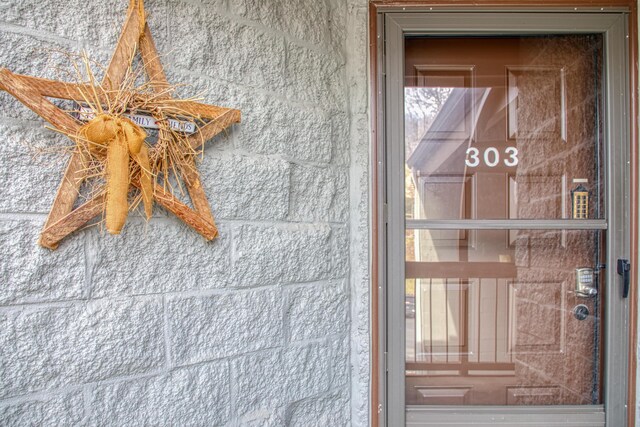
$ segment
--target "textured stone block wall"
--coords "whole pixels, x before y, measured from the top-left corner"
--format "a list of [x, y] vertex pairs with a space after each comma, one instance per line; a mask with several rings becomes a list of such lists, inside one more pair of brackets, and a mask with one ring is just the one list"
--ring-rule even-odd
[[[71, 141], [43, 128], [43, 121], [3, 92], [0, 97], [0, 425], [126, 425], [319, 426], [366, 425], [368, 421], [368, 158], [366, 53], [366, 0], [290, 1], [268, 0], [147, 0], [149, 22], [171, 82], [192, 85], [178, 90], [182, 96], [201, 94], [206, 102], [242, 109], [243, 123], [208, 144], [200, 169], [222, 236], [211, 244], [157, 207], [150, 224], [132, 216], [121, 236], [104, 235], [98, 227], [89, 227], [68, 238], [55, 253], [39, 247], [36, 243], [68, 157], [50, 147], [63, 147]], [[106, 64], [124, 19], [127, 0], [85, 1], [0, 0], [0, 67], [42, 77], [61, 78], [68, 63], [58, 52], [87, 50], [92, 58]]]

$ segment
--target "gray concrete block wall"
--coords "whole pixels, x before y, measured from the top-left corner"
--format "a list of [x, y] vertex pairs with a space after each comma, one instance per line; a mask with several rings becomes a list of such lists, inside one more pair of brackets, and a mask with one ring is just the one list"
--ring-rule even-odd
[[[208, 143], [200, 169], [221, 235], [211, 244], [159, 207], [150, 223], [133, 214], [120, 237], [107, 235], [98, 227], [89, 227], [69, 237], [55, 253], [39, 247], [37, 241], [68, 158], [64, 152], [54, 150], [70, 144], [69, 140], [44, 128], [43, 121], [5, 93], [0, 93], [0, 274], [0, 426], [77, 425], [363, 426], [368, 424], [368, 261], [368, 162], [366, 40], [366, 0], [287, 1], [271, 0], [146, 0], [150, 25], [171, 82], [191, 85], [177, 89], [181, 96], [202, 95], [205, 102], [242, 109], [243, 123]], [[0, 67], [47, 78], [65, 78], [66, 59], [59, 51], [78, 52], [84, 48], [98, 62], [107, 63], [123, 21], [127, 0], [87, 1], [0, 1]]]

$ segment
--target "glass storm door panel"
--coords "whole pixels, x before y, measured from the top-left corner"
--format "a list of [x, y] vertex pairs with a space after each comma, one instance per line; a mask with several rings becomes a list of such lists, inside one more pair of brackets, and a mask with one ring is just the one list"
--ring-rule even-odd
[[[563, 229], [523, 228], [510, 220], [597, 220], [603, 218], [603, 145], [601, 116], [603, 47], [601, 35], [551, 35], [519, 37], [406, 37], [405, 42], [404, 116], [405, 120], [405, 304], [406, 308], [405, 405], [596, 405], [601, 403], [602, 351], [601, 317], [605, 285], [602, 270], [606, 257], [606, 230], [586, 228]], [[505, 221], [502, 229], [429, 228], [429, 221], [452, 220], [452, 224], [484, 219]]]
[[[598, 219], [603, 217], [602, 162], [603, 152], [600, 120], [602, 45], [602, 35], [563, 36], [436, 38], [417, 37], [405, 39], [405, 155], [407, 182], [407, 218], [424, 219]], [[587, 195], [583, 198], [571, 196], [580, 191]]]
[[628, 186], [629, 133], [627, 88], [626, 17], [623, 13], [507, 12], [435, 12], [431, 13], [385, 13], [381, 70], [385, 109], [384, 122], [382, 215], [380, 236], [384, 243], [385, 274], [385, 395], [380, 417], [390, 426], [536, 425], [597, 427], [623, 425], [626, 416], [628, 304], [621, 290], [622, 279], [616, 272], [617, 259], [629, 257]]

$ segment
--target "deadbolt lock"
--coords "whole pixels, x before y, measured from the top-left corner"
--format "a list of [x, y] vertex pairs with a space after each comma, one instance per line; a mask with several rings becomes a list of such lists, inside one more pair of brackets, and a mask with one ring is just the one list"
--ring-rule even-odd
[[580, 305], [575, 306], [573, 310], [573, 314], [576, 319], [580, 321], [584, 320], [589, 316], [590, 312], [587, 306], [583, 304], [578, 304]]

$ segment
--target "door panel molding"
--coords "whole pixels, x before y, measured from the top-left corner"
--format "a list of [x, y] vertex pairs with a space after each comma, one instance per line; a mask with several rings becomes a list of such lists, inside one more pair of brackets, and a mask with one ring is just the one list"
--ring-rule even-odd
[[428, 408], [424, 407], [411, 407], [407, 409], [406, 426], [421, 427], [433, 426], [442, 427], [446, 421], [446, 427], [469, 427], [468, 421], [464, 417], [471, 414], [477, 425], [488, 426], [531, 426], [532, 415], [546, 427], [601, 427], [605, 421], [605, 415], [604, 406], [598, 405], [586, 409], [581, 406], [570, 406], [556, 407], [540, 406], [518, 407], [506, 407], [497, 410], [490, 407], [475, 407], [466, 414], [451, 414], [455, 407]]
[[560, 219], [556, 220], [514, 219], [495, 220], [489, 219], [478, 219], [476, 220], [406, 220], [406, 225], [407, 229], [463, 229], [489, 230], [496, 230], [508, 228], [512, 229], [547, 230], [606, 230], [608, 226], [607, 220], [591, 219], [593, 220], [582, 220]]

